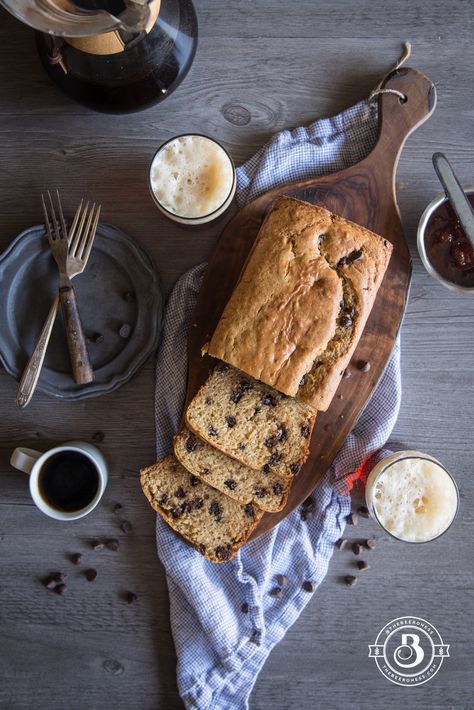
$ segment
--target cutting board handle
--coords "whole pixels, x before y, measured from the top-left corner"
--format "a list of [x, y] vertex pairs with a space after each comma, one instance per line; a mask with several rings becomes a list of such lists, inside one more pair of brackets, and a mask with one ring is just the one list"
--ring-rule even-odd
[[412, 68], [402, 67], [390, 73], [383, 84], [382, 89], [390, 89], [399, 92], [405, 96], [405, 100], [396, 94], [388, 93], [382, 93], [378, 95], [378, 106], [379, 134], [375, 147], [359, 165], [373, 169], [375, 174], [382, 178], [383, 174], [393, 181], [401, 151], [408, 136], [430, 116], [436, 107], [436, 90], [432, 81], [421, 72]]

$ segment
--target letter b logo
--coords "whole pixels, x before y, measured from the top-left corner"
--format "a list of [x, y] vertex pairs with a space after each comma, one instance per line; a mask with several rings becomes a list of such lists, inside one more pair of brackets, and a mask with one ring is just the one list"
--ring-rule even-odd
[[420, 644], [420, 638], [418, 634], [403, 633], [401, 636], [402, 643], [394, 650], [394, 658], [398, 665], [406, 669], [415, 667], [423, 661], [424, 657], [424, 651]]

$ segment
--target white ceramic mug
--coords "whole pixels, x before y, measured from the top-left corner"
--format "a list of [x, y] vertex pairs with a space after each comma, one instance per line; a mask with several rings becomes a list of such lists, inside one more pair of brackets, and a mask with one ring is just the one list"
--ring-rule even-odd
[[[105, 490], [108, 479], [108, 471], [106, 461], [99, 449], [86, 442], [74, 441], [53, 448], [43, 453], [32, 449], [20, 447], [13, 451], [10, 461], [12, 466], [25, 473], [29, 474], [29, 486], [31, 495], [35, 504], [43, 513], [56, 520], [69, 521], [81, 518], [90, 513], [98, 504]], [[40, 493], [38, 478], [46, 462], [53, 456], [64, 451], [73, 452], [78, 452], [91, 460], [95, 467], [98, 479], [98, 489], [93, 499], [84, 507], [78, 510], [70, 511], [61, 511], [49, 504]]]

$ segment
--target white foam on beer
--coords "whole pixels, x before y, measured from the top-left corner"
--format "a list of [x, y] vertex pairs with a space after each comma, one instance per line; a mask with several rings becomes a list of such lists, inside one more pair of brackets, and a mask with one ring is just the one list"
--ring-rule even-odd
[[411, 542], [427, 541], [436, 537], [446, 530], [454, 518], [457, 508], [457, 492], [452, 479], [440, 466], [433, 462], [420, 459], [413, 458], [398, 461], [390, 466], [378, 477], [373, 490], [374, 507], [381, 524], [396, 537]]
[[226, 201], [232, 188], [234, 176], [233, 165], [223, 148], [213, 141], [203, 136], [190, 135], [178, 137], [170, 142], [158, 152], [151, 166], [151, 186], [158, 200], [168, 211], [181, 217], [194, 218], [205, 216], [215, 211]]

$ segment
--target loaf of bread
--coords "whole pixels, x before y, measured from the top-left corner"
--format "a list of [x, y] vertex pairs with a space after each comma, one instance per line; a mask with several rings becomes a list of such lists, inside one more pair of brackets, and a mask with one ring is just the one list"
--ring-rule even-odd
[[243, 505], [208, 485], [192, 475], [171, 454], [155, 464], [141, 471], [141, 486], [152, 507], [161, 515], [168, 524], [185, 538], [202, 554], [211, 562], [222, 562], [230, 560], [247, 539], [263, 515], [263, 511], [250, 503]]
[[388, 241], [366, 229], [317, 206], [282, 196], [276, 202], [264, 221], [233, 293], [210, 341], [204, 348], [210, 355], [226, 362], [284, 393], [294, 396], [318, 410], [326, 411], [363, 330], [391, 256], [392, 246]]
[[292, 477], [297, 474], [308, 455], [310, 438], [316, 414], [310, 407], [263, 384], [224, 363], [220, 363], [213, 371], [188, 406], [186, 412], [186, 424], [194, 433], [228, 456], [253, 469], [286, 477]]
[[188, 471], [215, 488], [242, 503], [248, 503], [252, 502], [259, 508], [268, 512], [275, 512], [281, 510], [286, 503], [291, 485], [291, 479], [278, 476], [270, 472], [256, 471], [227, 456], [223, 453], [198, 437], [184, 427], [174, 440], [174, 448], [175, 456]]

